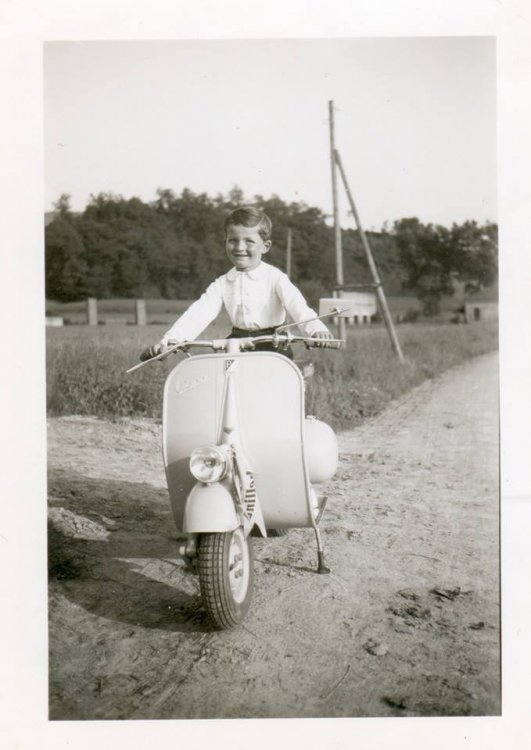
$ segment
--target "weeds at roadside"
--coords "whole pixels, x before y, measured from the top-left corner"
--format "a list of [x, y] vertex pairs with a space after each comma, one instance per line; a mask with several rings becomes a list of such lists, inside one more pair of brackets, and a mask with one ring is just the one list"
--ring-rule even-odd
[[381, 412], [390, 401], [404, 394], [412, 388], [473, 357], [498, 348], [496, 325], [460, 326], [447, 325], [431, 326], [410, 326], [400, 328], [401, 345], [405, 360], [402, 364], [393, 352], [385, 329], [375, 329], [368, 331], [350, 333], [346, 350], [341, 355], [329, 351], [311, 356], [315, 362], [316, 376], [310, 380], [307, 393], [307, 411], [327, 421], [336, 429], [345, 429]]

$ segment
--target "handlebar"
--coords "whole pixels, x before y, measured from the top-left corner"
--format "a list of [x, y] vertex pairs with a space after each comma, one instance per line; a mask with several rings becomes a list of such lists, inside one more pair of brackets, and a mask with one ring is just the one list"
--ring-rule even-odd
[[[271, 343], [279, 349], [284, 348], [294, 343], [302, 343], [308, 348], [323, 348], [340, 349], [345, 344], [345, 339], [331, 339], [312, 337], [294, 336], [288, 332], [279, 334], [263, 335], [238, 339], [240, 350], [253, 350], [258, 343]], [[215, 351], [226, 351], [228, 342], [236, 339], [226, 339], [198, 340], [181, 342], [169, 341], [167, 349], [154, 357], [139, 363], [128, 369], [127, 374], [146, 365], [165, 358], [170, 354], [179, 351], [186, 353], [191, 347], [209, 348]]]
[[[345, 342], [345, 339], [330, 339], [311, 337], [297, 336], [293, 336], [289, 334], [274, 334], [270, 335], [262, 335], [254, 337], [243, 337], [238, 339], [241, 350], [253, 350], [257, 344], [264, 343], [272, 343], [277, 348], [281, 349], [295, 343], [303, 343], [308, 348], [327, 348], [338, 349], [342, 347]], [[212, 340], [198, 340], [187, 342], [168, 342], [169, 346], [185, 351], [192, 347], [206, 347], [218, 351], [225, 350], [229, 340], [234, 341], [234, 339], [214, 339]], [[163, 354], [170, 353], [168, 351]]]

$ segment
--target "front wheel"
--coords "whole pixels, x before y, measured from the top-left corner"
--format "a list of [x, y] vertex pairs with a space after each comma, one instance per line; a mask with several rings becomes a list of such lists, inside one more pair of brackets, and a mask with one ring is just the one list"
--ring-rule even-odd
[[231, 532], [202, 534], [200, 538], [198, 548], [198, 562], [200, 587], [203, 603], [211, 619], [218, 628], [225, 629], [233, 627], [241, 623], [250, 606], [253, 583], [253, 560], [252, 541], [250, 537], [245, 538], [242, 528], [240, 527]]

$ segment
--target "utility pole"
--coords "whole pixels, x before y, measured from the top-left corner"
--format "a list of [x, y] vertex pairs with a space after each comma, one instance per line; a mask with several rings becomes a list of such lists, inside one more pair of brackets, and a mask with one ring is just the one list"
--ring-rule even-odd
[[393, 324], [391, 315], [388, 307], [379, 273], [373, 258], [371, 250], [360, 220], [347, 180], [340, 157], [339, 153], [336, 148], [334, 151], [334, 158], [340, 172], [354, 219], [359, 232], [362, 243], [373, 279], [376, 293], [393, 348], [398, 356], [402, 363], [404, 359], [401, 349]]
[[286, 259], [286, 273], [289, 279], [291, 276], [291, 268], [292, 246], [292, 237], [291, 230], [292, 229], [288, 228], [287, 233]]
[[[336, 267], [336, 280], [339, 290], [344, 284], [342, 248], [341, 229], [339, 219], [337, 185], [337, 178], [335, 152], [334, 117], [334, 105], [331, 99], [329, 105], [330, 150], [332, 181], [334, 232]], [[342, 317], [338, 317], [338, 328], [339, 338], [346, 339], [346, 330], [345, 319]]]

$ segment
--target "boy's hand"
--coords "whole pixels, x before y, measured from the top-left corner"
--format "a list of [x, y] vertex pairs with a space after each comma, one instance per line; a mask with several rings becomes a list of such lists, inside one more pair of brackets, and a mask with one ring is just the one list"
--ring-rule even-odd
[[157, 356], [164, 351], [164, 347], [160, 344], [156, 344], [149, 347], [142, 351], [139, 357], [140, 361], [145, 361]]
[[318, 339], [321, 341], [316, 342], [315, 347], [326, 347], [326, 340], [333, 339], [333, 335], [328, 331], [320, 331], [315, 333], [310, 337], [313, 339]]

